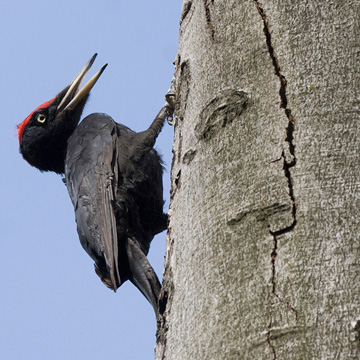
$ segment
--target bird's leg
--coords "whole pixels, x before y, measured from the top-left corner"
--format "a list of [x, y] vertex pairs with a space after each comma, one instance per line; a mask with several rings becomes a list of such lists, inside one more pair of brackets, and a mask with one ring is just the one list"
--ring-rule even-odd
[[173, 93], [169, 93], [165, 96], [167, 101], [166, 103], [159, 112], [148, 129], [144, 131], [137, 133], [135, 136], [136, 141], [132, 144], [132, 148], [128, 150], [133, 154], [135, 160], [141, 158], [144, 153], [151, 150], [155, 143], [157, 137], [160, 133], [166, 119], [171, 118], [174, 112], [175, 106], [175, 96]]
[[172, 117], [174, 110], [170, 103], [167, 102], [162, 108], [159, 112], [156, 117], [153, 121], [149, 128], [149, 129], [145, 131], [148, 132], [147, 137], [148, 141], [153, 143], [152, 146], [154, 145], [156, 139], [162, 128], [164, 124], [165, 119]]
[[126, 250], [127, 252], [130, 270], [131, 275], [130, 275], [129, 279], [143, 294], [151, 304], [153, 307], [157, 318], [158, 315], [158, 299], [161, 285], [154, 271], [145, 255], [137, 245], [131, 238], [127, 238]]

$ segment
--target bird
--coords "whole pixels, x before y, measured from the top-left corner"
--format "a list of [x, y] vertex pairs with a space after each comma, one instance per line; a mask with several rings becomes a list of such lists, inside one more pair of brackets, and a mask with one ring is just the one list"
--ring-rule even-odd
[[109, 115], [102, 113], [93, 113], [79, 121], [91, 90], [106, 68], [106, 64], [81, 88], [82, 82], [98, 55], [94, 54], [70, 84], [52, 99], [42, 104], [32, 111], [18, 127], [19, 150], [24, 159], [31, 165], [43, 172], [54, 172], [63, 176], [74, 208], [77, 230], [81, 245], [88, 254], [93, 259], [96, 273], [107, 287], [115, 291], [126, 281], [130, 280], [142, 293], [152, 306], [158, 317], [158, 299], [161, 285], [155, 272], [146, 257], [153, 237], [167, 228], [167, 214], [163, 212], [163, 189], [162, 178], [163, 166], [162, 159], [154, 148], [155, 141], [161, 130], [166, 119], [171, 119], [175, 108], [170, 100], [164, 105], [147, 130], [136, 133], [126, 126], [115, 122]]

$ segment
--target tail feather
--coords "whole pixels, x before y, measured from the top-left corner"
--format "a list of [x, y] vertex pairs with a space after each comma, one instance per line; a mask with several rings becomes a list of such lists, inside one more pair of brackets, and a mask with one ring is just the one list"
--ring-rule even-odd
[[161, 287], [160, 283], [155, 272], [151, 266], [146, 256], [132, 239], [128, 237], [126, 247], [131, 275], [130, 274], [129, 280], [140, 290], [150, 303], [153, 306], [156, 316], [158, 316], [158, 299]]

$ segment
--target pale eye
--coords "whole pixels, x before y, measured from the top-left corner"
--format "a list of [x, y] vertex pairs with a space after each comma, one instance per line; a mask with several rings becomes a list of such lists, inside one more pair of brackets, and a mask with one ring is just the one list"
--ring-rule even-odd
[[42, 124], [45, 123], [46, 119], [46, 116], [43, 114], [39, 114], [36, 116], [36, 120], [40, 123]]

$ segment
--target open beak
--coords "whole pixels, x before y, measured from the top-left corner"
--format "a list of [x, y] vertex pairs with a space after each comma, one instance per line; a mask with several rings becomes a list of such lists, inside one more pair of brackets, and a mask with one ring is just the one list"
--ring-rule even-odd
[[88, 95], [95, 84], [108, 64], [106, 64], [88, 81], [80, 91], [79, 90], [83, 80], [97, 57], [97, 53], [95, 53], [89, 61], [85, 65], [79, 73], [74, 79], [70, 85], [69, 88], [60, 103], [57, 108], [57, 112], [64, 110], [72, 110], [76, 107], [78, 103]]

